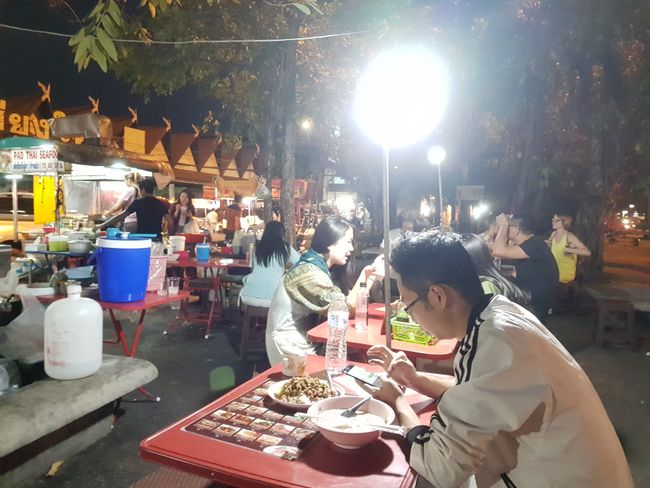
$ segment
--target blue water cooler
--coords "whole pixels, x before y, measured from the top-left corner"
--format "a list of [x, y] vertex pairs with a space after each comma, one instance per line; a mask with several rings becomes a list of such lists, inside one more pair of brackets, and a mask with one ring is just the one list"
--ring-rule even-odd
[[111, 238], [98, 238], [96, 251], [97, 261], [97, 270], [100, 300], [119, 303], [140, 301], [144, 299], [148, 281], [151, 246], [151, 239], [135, 238]]

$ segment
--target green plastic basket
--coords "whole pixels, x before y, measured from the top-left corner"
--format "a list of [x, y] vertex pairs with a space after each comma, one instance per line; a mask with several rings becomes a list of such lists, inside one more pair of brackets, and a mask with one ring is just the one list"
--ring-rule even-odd
[[393, 318], [391, 321], [392, 339], [397, 340], [426, 345], [431, 345], [437, 343], [437, 338], [430, 335], [416, 324], [409, 322], [407, 322]]

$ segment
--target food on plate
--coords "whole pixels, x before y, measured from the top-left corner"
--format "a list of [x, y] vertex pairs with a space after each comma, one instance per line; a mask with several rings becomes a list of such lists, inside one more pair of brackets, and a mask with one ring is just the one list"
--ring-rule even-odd
[[307, 405], [319, 400], [335, 396], [336, 392], [331, 389], [327, 383], [319, 379], [307, 376], [299, 376], [293, 378], [285, 383], [278, 393], [278, 398], [285, 402]]
[[320, 412], [317, 423], [322, 426], [331, 429], [348, 432], [362, 432], [367, 431], [370, 427], [364, 427], [364, 424], [385, 425], [386, 423], [385, 419], [377, 415], [362, 411], [357, 411], [356, 415], [348, 418], [340, 415], [345, 409], [331, 409]]

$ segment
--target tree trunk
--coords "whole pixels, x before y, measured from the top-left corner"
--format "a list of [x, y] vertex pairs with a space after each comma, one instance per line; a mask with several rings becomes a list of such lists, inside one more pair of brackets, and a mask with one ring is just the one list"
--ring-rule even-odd
[[[281, 82], [282, 90], [282, 96], [281, 100], [283, 112], [284, 132], [282, 151], [282, 160], [281, 205], [287, 240], [292, 246], [295, 239], [295, 212], [293, 191], [295, 176], [295, 121], [296, 95], [296, 76], [297, 42], [285, 42], [284, 47]], [[288, 37], [294, 38], [298, 36], [300, 21], [292, 12], [288, 12]]]
[[[264, 157], [263, 176], [269, 189], [272, 194], [272, 181], [273, 169], [275, 166], [276, 147], [275, 142], [275, 130], [274, 103], [271, 101], [265, 132]], [[273, 207], [272, 195], [270, 195], [263, 200], [264, 207], [263, 214], [263, 218], [266, 223], [272, 221]]]
[[511, 207], [511, 211], [518, 213], [524, 212], [531, 213], [530, 203], [531, 191], [534, 191], [538, 174], [538, 169], [536, 166], [536, 138], [540, 129], [540, 116], [543, 115], [543, 108], [536, 98], [530, 101], [526, 131], [523, 135], [525, 139], [521, 159], [521, 166], [516, 188], [512, 198]]

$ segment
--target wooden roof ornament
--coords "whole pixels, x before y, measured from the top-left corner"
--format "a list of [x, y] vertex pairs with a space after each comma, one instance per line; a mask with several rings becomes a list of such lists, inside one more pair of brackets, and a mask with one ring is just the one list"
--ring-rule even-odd
[[90, 101], [91, 105], [91, 113], [97, 114], [101, 113], [99, 111], [99, 103], [100, 103], [99, 99], [95, 99], [90, 96], [88, 96], [88, 100]]
[[42, 83], [39, 81], [37, 81], [37, 86], [41, 89], [42, 93], [41, 97], [41, 101], [51, 103], [51, 85], [49, 82], [47, 86], [46, 86]]
[[[95, 165], [110, 164], [113, 159], [124, 159], [131, 167], [161, 173], [162, 180], [168, 181], [170, 177], [179, 182], [211, 185], [213, 178], [224, 177], [233, 185], [233, 180], [247, 179], [254, 175], [256, 157], [260, 149], [254, 144], [241, 148], [236, 159], [234, 153], [224, 154], [219, 150], [222, 136], [202, 137], [200, 128], [193, 125], [194, 133], [173, 134], [171, 119], [162, 117], [163, 127], [138, 127], [138, 110], [128, 106], [130, 116], [110, 118], [100, 115], [100, 100], [88, 95], [89, 106], [71, 107], [53, 111], [50, 106], [52, 91], [52, 86], [38, 81], [39, 94], [0, 100], [0, 137], [25, 136], [52, 140], [59, 149], [59, 154], [69, 162]], [[98, 140], [103, 146], [91, 146], [98, 142], [75, 135], [60, 135], [61, 139], [57, 141], [50, 125], [50, 119], [63, 129], [65, 125], [96, 120], [105, 120], [112, 124], [112, 135], [101, 133]]]
[[[198, 137], [193, 142], [191, 146], [191, 150], [198, 170], [201, 171], [211, 156], [214, 158], [214, 154], [217, 149], [220, 142], [220, 138], [212, 137], [208, 138]], [[216, 157], [215, 162], [216, 164]]]

